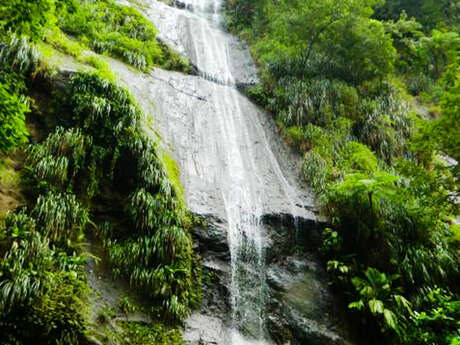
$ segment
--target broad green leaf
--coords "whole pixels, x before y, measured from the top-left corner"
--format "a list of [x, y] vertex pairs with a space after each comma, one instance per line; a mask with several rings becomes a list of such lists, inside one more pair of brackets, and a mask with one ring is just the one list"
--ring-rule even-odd
[[384, 306], [382, 301], [376, 299], [372, 299], [368, 301], [369, 307], [372, 313], [375, 314], [379, 313], [379, 314], [383, 313], [384, 309]]

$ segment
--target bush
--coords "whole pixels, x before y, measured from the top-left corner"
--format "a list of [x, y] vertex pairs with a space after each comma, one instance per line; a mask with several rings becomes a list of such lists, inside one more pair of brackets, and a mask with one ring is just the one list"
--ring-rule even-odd
[[61, 11], [57, 25], [66, 33], [74, 36], [86, 45], [90, 46], [96, 53], [112, 55], [119, 58], [129, 64], [141, 69], [146, 69], [155, 65], [185, 71], [189, 69], [188, 63], [166, 47], [158, 42], [156, 38], [156, 28], [133, 7], [120, 5], [111, 0], [84, 1], [78, 0], [71, 0]]
[[89, 219], [88, 210], [80, 204], [75, 195], [49, 192], [45, 195], [39, 196], [33, 214], [40, 228], [42, 233], [54, 243], [58, 243], [64, 248], [71, 247], [75, 244], [80, 243], [83, 236], [83, 231]]
[[24, 94], [26, 89], [23, 77], [33, 73], [38, 63], [38, 52], [31, 46], [26, 38], [19, 38], [16, 36], [12, 36], [8, 43], [0, 44], [0, 152], [7, 153], [19, 146], [27, 142], [28, 136], [28, 132], [26, 128], [26, 114], [30, 112], [28, 103], [28, 99]]
[[[46, 342], [50, 339], [62, 340], [64, 344], [78, 344], [77, 340], [83, 338], [84, 324], [84, 305], [83, 301], [87, 288], [82, 279], [84, 260], [78, 260], [63, 253], [50, 248], [48, 240], [36, 230], [40, 229], [34, 220], [23, 211], [16, 214], [9, 214], [4, 221], [4, 225], [0, 230], [0, 253], [3, 259], [0, 263], [0, 321], [2, 325], [2, 331], [0, 335], [0, 342], [5, 343], [21, 344]], [[65, 341], [68, 336], [73, 337]]]
[[11, 93], [9, 86], [0, 83], [0, 151], [7, 153], [18, 146], [27, 142], [28, 134], [25, 124], [25, 114], [30, 111], [24, 97], [14, 93]]
[[11, 1], [3, 2], [0, 6], [0, 12], [2, 15], [0, 19], [0, 33], [5, 33], [14, 32], [19, 36], [26, 35], [35, 41], [39, 40], [43, 37], [46, 27], [52, 24], [54, 19], [54, 0], [30, 0], [26, 1], [22, 0], [9, 0]]
[[[95, 172], [94, 179], [118, 191], [122, 200], [126, 200], [123, 207], [120, 204], [120, 214], [113, 230], [104, 234], [104, 240], [110, 263], [116, 276], [126, 277], [132, 286], [137, 288], [152, 301], [153, 305], [160, 308], [165, 316], [172, 319], [180, 319], [186, 316], [197, 295], [194, 285], [191, 239], [186, 227], [185, 212], [181, 209], [180, 190], [172, 185], [164, 169], [165, 164], [161, 160], [162, 155], [158, 153], [157, 143], [143, 134], [139, 121], [141, 114], [126, 91], [93, 74], [77, 73], [71, 80], [62, 106], [72, 111], [71, 123], [80, 129], [82, 134], [90, 139], [91, 144], [86, 151], [98, 152], [93, 158], [89, 157], [89, 178]], [[89, 197], [101, 197], [100, 193], [96, 192]], [[166, 162], [169, 167], [172, 162]]]

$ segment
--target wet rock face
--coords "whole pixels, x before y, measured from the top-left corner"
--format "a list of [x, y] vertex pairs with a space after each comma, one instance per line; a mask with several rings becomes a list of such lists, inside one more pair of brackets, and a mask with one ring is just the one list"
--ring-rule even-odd
[[[328, 288], [326, 275], [315, 254], [320, 242], [319, 232], [326, 225], [313, 219], [294, 219], [290, 214], [266, 214], [263, 219], [266, 246], [264, 249], [266, 264], [267, 297], [266, 318], [267, 329], [274, 344], [309, 345], [344, 345], [349, 343], [342, 337], [333, 314], [333, 300]], [[231, 345], [231, 332], [230, 274], [229, 249], [226, 243], [226, 224], [212, 216], [208, 216], [206, 226], [195, 229], [194, 234], [197, 249], [203, 258], [204, 282], [204, 297], [202, 305], [185, 323], [185, 339], [189, 345]]]
[[175, 8], [154, 0], [132, 0], [131, 5], [141, 4], [140, 9], [157, 26], [161, 40], [191, 59], [198, 75], [188, 75], [156, 69], [147, 74], [136, 71], [117, 61], [112, 61], [111, 66], [122, 84], [128, 88], [144, 112], [154, 115], [154, 120], [144, 120], [145, 132], [154, 137], [161, 137], [163, 148], [173, 156], [179, 165], [186, 202], [189, 209], [204, 220], [204, 225], [194, 230], [195, 249], [201, 254], [203, 264], [204, 286], [202, 306], [185, 323], [184, 337], [189, 345], [346, 344], [334, 328], [334, 319], [328, 314], [332, 303], [323, 270], [315, 258], [320, 225], [311, 193], [299, 179], [300, 158], [294, 155], [281, 143], [272, 119], [260, 110], [238, 91], [238, 87], [244, 87], [257, 81], [256, 69], [245, 46], [223, 30], [218, 10], [221, 0], [181, 0]]
[[[214, 3], [210, 1], [199, 1], [187, 0], [181, 1], [173, 0], [173, 7], [157, 1], [140, 1], [145, 5], [140, 8], [148, 19], [153, 21], [158, 29], [158, 37], [178, 52], [188, 57], [201, 73], [204, 76], [220, 83], [225, 83], [231, 80], [237, 84], [251, 85], [258, 81], [257, 70], [253, 63], [246, 44], [224, 31], [220, 22], [213, 24], [203, 22], [196, 12], [209, 12], [209, 17], [213, 16], [214, 7], [202, 7]], [[216, 58], [215, 51], [222, 56]]]
[[341, 337], [340, 332], [334, 325], [337, 321], [332, 314], [333, 306], [333, 300], [327, 284], [327, 278], [316, 255], [320, 244], [319, 234], [325, 224], [309, 219], [299, 219], [295, 220], [287, 215], [268, 215], [263, 219], [267, 225], [267, 231], [269, 247], [267, 249], [267, 282], [269, 287], [268, 326], [272, 339], [279, 344], [346, 344], [345, 340]]

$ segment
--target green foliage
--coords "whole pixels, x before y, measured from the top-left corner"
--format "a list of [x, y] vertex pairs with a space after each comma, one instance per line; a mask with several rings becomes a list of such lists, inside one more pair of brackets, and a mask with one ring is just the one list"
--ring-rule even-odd
[[284, 1], [280, 2], [264, 1], [261, 9], [262, 15], [255, 17], [256, 35], [262, 35], [258, 38], [255, 48], [262, 62], [270, 67], [270, 74], [280, 77], [286, 72], [290, 75], [294, 74], [305, 77], [321, 75], [338, 77], [349, 82], [358, 83], [381, 76], [390, 71], [395, 52], [389, 39], [384, 32], [382, 24], [369, 18], [375, 1], [360, 1], [348, 0], [339, 2], [329, 1]]
[[[398, 52], [397, 68], [402, 73], [411, 93], [417, 95], [423, 92], [428, 93], [428, 97], [425, 94], [425, 98], [439, 97], [442, 86], [437, 82], [452, 65], [458, 65], [458, 58], [460, 51], [460, 41], [457, 28], [451, 26], [445, 27], [440, 23], [436, 23], [438, 28], [429, 25], [429, 30], [414, 19], [415, 18], [408, 19], [407, 13], [403, 12], [399, 15], [385, 23], [386, 31], [390, 33], [393, 39]], [[434, 14], [428, 12], [423, 16], [427, 18]], [[456, 6], [458, 12], [460, 8], [460, 2]], [[420, 18], [420, 22], [424, 22], [423, 18]], [[429, 1], [421, 1], [426, 4]], [[396, 17], [400, 17], [395, 21]]]
[[[399, 290], [392, 288], [393, 281], [398, 279], [398, 275], [393, 275], [388, 277], [384, 274], [373, 268], [368, 268], [365, 272], [365, 279], [356, 277], [351, 280], [360, 297], [358, 301], [353, 302], [349, 304], [349, 308], [361, 310], [365, 309], [373, 315], [378, 315], [381, 321], [383, 329], [392, 329], [399, 333], [401, 327], [400, 323], [404, 318], [404, 314], [411, 312], [410, 303], [402, 295], [396, 294]], [[400, 309], [397, 315], [392, 310], [387, 308], [393, 304]]]
[[422, 303], [421, 312], [415, 311], [411, 316], [413, 326], [408, 330], [407, 334], [408, 342], [415, 345], [430, 344], [430, 343], [456, 345], [460, 336], [460, 301], [455, 301], [452, 295], [443, 289], [437, 288], [433, 288], [428, 291], [424, 298]]
[[[1, 343], [22, 343], [41, 342], [47, 339], [61, 340], [66, 344], [78, 344], [83, 335], [84, 325], [84, 304], [83, 299], [86, 292], [86, 285], [82, 280], [84, 260], [77, 257], [72, 257], [51, 248], [47, 239], [36, 230], [40, 228], [35, 221], [23, 211], [16, 214], [8, 214], [0, 231], [0, 253], [3, 259], [0, 264], [0, 319], [3, 329], [0, 338]], [[64, 341], [70, 336], [72, 341]]]
[[[350, 281], [349, 270], [356, 272], [362, 271], [364, 265], [375, 267], [381, 271], [399, 275], [398, 284], [385, 290], [390, 294], [402, 297], [392, 297], [389, 304], [385, 301], [388, 297], [372, 297], [383, 303], [369, 305], [370, 299], [353, 303], [351, 307], [361, 310], [368, 307], [371, 314], [381, 314], [381, 327], [394, 330], [400, 340], [405, 340], [410, 333], [407, 329], [412, 326], [408, 314], [401, 309], [402, 298], [407, 299], [417, 309], [422, 310], [420, 301], [427, 291], [437, 285], [450, 285], [458, 278], [458, 259], [453, 246], [448, 243], [449, 229], [443, 221], [443, 213], [439, 214], [441, 204], [437, 203], [431, 193], [438, 193], [439, 185], [433, 185], [427, 189], [420, 188], [417, 179], [407, 180], [383, 173], [373, 175], [355, 174], [347, 176], [344, 181], [332, 187], [327, 194], [328, 212], [334, 221], [340, 241], [340, 247], [336, 248], [326, 245], [332, 241], [329, 235], [325, 237], [325, 247], [329, 257], [336, 261], [345, 260], [345, 265], [352, 265], [345, 273], [337, 270], [337, 282], [346, 286], [351, 282], [361, 294], [370, 291], [362, 281], [354, 279]], [[374, 274], [384, 283], [385, 273]], [[349, 254], [353, 252], [357, 259], [352, 259]], [[336, 269], [331, 267], [330, 271], [335, 273]], [[425, 176], [422, 181], [429, 180]]]
[[169, 329], [165, 326], [159, 323], [152, 324], [148, 324], [136, 322], [119, 322], [122, 328], [129, 344], [138, 345], [184, 345], [180, 332], [175, 329]]
[[47, 182], [50, 187], [60, 187], [61, 190], [65, 190], [68, 182], [75, 178], [84, 165], [87, 147], [91, 144], [87, 138], [77, 129], [72, 129], [66, 130], [59, 126], [43, 143], [29, 146], [27, 160], [30, 165], [34, 167], [34, 174], [41, 183]]
[[[103, 53], [117, 57], [129, 64], [141, 69], [146, 69], [154, 65], [185, 71], [189, 68], [188, 63], [172, 52], [165, 46], [160, 44], [156, 38], [156, 28], [133, 7], [120, 5], [111, 0], [84, 1], [78, 0], [71, 0], [61, 10], [57, 25], [66, 33], [75, 37], [84, 44], [91, 47], [97, 53]], [[50, 37], [51, 42], [54, 37]]]
[[133, 313], [137, 311], [137, 306], [127, 297], [122, 297], [124, 298], [120, 298], [118, 302], [118, 305], [122, 313], [127, 314]]
[[[90, 176], [96, 174], [94, 179], [100, 183], [116, 185], [125, 203], [121, 208], [120, 221], [124, 223], [122, 227], [105, 233], [105, 246], [115, 275], [126, 277], [132, 286], [136, 287], [152, 301], [154, 306], [161, 306], [164, 315], [172, 319], [179, 319], [187, 315], [190, 307], [196, 302], [193, 271], [191, 239], [186, 227], [185, 214], [181, 207], [177, 176], [172, 163], [167, 161], [168, 173], [176, 182], [176, 186], [172, 185], [164, 169], [164, 164], [159, 157], [157, 145], [152, 139], [145, 136], [139, 124], [141, 114], [126, 91], [93, 74], [76, 73], [70, 81], [63, 106], [72, 111], [70, 122], [81, 130], [83, 135], [89, 137], [92, 144], [87, 152], [96, 153], [89, 164]], [[98, 187], [94, 193], [89, 193], [90, 197], [101, 196]]]
[[[273, 112], [284, 128], [303, 127], [311, 124], [325, 128], [332, 138], [337, 123], [346, 118], [352, 121], [351, 133], [356, 140], [365, 144], [381, 158], [389, 162], [406, 152], [406, 139], [410, 135], [411, 123], [407, 115], [408, 109], [400, 88], [389, 76], [392, 71], [396, 53], [391, 40], [382, 23], [371, 18], [373, 7], [380, 1], [282, 1], [260, 0], [251, 3], [242, 0], [230, 2], [227, 6], [227, 15], [232, 29], [244, 30], [243, 34], [253, 45], [252, 50], [262, 69], [263, 85], [247, 90], [250, 96]], [[306, 143], [301, 139], [303, 130], [299, 129], [295, 134], [291, 130], [286, 133], [287, 140], [302, 150], [320, 147], [322, 140]], [[243, 10], [253, 14], [252, 18], [246, 13], [243, 21], [247, 26], [237, 22], [235, 10], [240, 16]], [[315, 185], [322, 185], [325, 178], [321, 178]], [[319, 162], [318, 156], [313, 154], [314, 162]], [[321, 154], [323, 160], [330, 160]]]
[[[365, 324], [365, 334], [382, 332], [382, 344], [448, 344], [456, 339], [458, 328], [449, 318], [456, 314], [439, 301], [448, 297], [455, 307], [459, 291], [458, 247], [449, 222], [458, 215], [458, 207], [453, 201], [458, 192], [458, 165], [439, 160], [439, 153], [447, 154], [458, 161], [458, 93], [458, 36], [454, 14], [445, 12], [447, 3], [458, 5], [456, 1], [400, 1], [396, 0], [380, 1], [312, 1], [232, 0], [227, 3], [226, 10], [229, 27], [247, 40], [261, 69], [262, 84], [247, 92], [250, 97], [273, 113], [286, 141], [304, 154], [303, 175], [318, 195], [325, 214], [331, 220], [331, 226], [324, 231], [321, 250], [335, 288], [341, 292], [354, 311], [353, 316], [361, 320], [353, 324]], [[432, 122], [422, 121], [409, 112], [409, 100], [404, 83], [412, 94], [420, 94], [434, 102], [440, 100], [441, 118]], [[430, 306], [423, 298], [438, 286], [445, 287], [438, 302]], [[416, 315], [428, 315], [441, 318], [433, 327], [418, 319]], [[385, 8], [400, 8], [384, 22], [375, 19], [382, 18]], [[424, 24], [442, 16], [444, 24], [428, 27]], [[411, 17], [416, 12], [418, 22], [400, 11], [404, 7]], [[392, 76], [394, 66], [401, 75], [401, 79]], [[437, 9], [433, 14], [422, 9]], [[377, 16], [373, 14], [373, 8], [378, 8]], [[437, 326], [439, 337], [434, 334]]]
[[0, 46], [0, 147], [0, 151], [6, 153], [26, 142], [28, 138], [28, 132], [25, 125], [25, 115], [30, 112], [28, 99], [24, 94], [25, 89], [24, 76], [32, 73], [37, 66], [38, 62], [38, 52], [31, 46], [26, 38], [19, 38], [13, 35], [8, 42]]
[[72, 247], [72, 245], [81, 241], [83, 235], [83, 231], [89, 219], [88, 210], [80, 204], [75, 195], [49, 192], [48, 194], [39, 196], [33, 214], [44, 235], [53, 242], [60, 243], [64, 248], [68, 247]]
[[29, 43], [28, 39], [24, 37], [20, 38], [14, 35], [12, 35], [8, 42], [0, 46], [0, 68], [3, 70], [8, 72], [15, 71], [26, 74], [31, 74], [38, 65], [39, 57], [38, 51]]
[[17, 94], [11, 93], [9, 87], [0, 83], [0, 149], [3, 153], [8, 152], [12, 149], [26, 142], [28, 133], [25, 126], [25, 114], [30, 111], [28, 105], [25, 103], [25, 99]]
[[436, 27], [448, 27], [458, 25], [460, 16], [460, 8], [458, 0], [389, 0], [379, 4], [377, 8], [376, 15], [378, 18], [388, 20], [397, 18], [404, 11], [410, 18], [414, 17], [428, 29], [432, 29]]
[[[87, 342], [86, 285], [84, 267], [86, 259], [81, 253], [84, 231], [91, 222], [90, 211], [100, 215], [94, 206], [109, 200], [120, 209], [111, 217], [117, 225], [122, 225], [104, 241], [115, 274], [124, 276], [151, 301], [152, 310], [171, 320], [185, 317], [198, 298], [199, 270], [192, 258], [192, 244], [187, 228], [191, 222], [184, 208], [177, 166], [171, 158], [158, 152], [157, 143], [143, 134], [139, 124], [142, 115], [127, 92], [113, 84], [113, 75], [104, 61], [94, 55], [82, 53], [86, 46], [90, 46], [99, 53], [115, 56], [141, 69], [157, 66], [188, 71], [188, 63], [156, 40], [155, 28], [133, 8], [119, 5], [110, 0], [90, 1], [68, 0], [64, 1], [16, 1], [0, 5], [0, 39], [8, 43], [0, 43], [0, 151], [7, 152], [23, 144], [28, 136], [25, 126], [25, 114], [29, 112], [28, 88], [36, 76], [46, 78], [39, 69], [39, 54], [29, 43], [43, 38], [54, 47], [97, 69], [99, 74], [76, 73], [65, 85], [66, 92], [58, 91], [51, 112], [62, 112], [55, 118], [57, 125], [43, 142], [31, 144], [26, 151], [25, 175], [29, 184], [28, 196], [33, 204], [30, 214], [25, 210], [8, 215], [0, 227], [0, 302], [0, 344], [82, 344]], [[126, 332], [133, 341], [182, 344], [179, 332], [158, 324], [158, 328], [128, 327]], [[130, 301], [123, 300], [120, 306], [126, 312], [133, 312]], [[149, 208], [152, 197], [157, 208]]]
[[[458, 71], [456, 79], [452, 87], [449, 87], [443, 95], [440, 102], [442, 113], [440, 118], [431, 122], [425, 122], [418, 137], [414, 141], [416, 149], [423, 151], [430, 151], [434, 150], [446, 154], [458, 162], [460, 161], [459, 146], [460, 148], [460, 137], [458, 134], [460, 131], [460, 74]], [[457, 164], [453, 164], [451, 168], [456, 177], [460, 177], [460, 170]]]
[[29, 36], [33, 40], [39, 40], [43, 37], [46, 27], [52, 24], [54, 19], [53, 13], [54, 11], [54, 0], [30, 0], [26, 1], [22, 0], [11, 0], [9, 1], [5, 1], [0, 4], [0, 11], [1, 15], [0, 20], [0, 34], [3, 33], [3, 34], [13, 32], [20, 36], [25, 35]]

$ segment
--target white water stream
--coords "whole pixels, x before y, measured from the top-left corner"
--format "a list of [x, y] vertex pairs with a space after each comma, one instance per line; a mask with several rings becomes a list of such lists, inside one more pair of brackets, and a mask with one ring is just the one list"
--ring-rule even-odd
[[[178, 161], [189, 207], [193, 211], [200, 214], [217, 214], [226, 221], [228, 227], [227, 234], [231, 257], [231, 320], [226, 320], [231, 331], [226, 336], [225, 345], [264, 345], [271, 344], [265, 324], [266, 296], [266, 274], [264, 246], [264, 228], [260, 218], [265, 214], [283, 213], [298, 217], [305, 216], [307, 212], [301, 205], [296, 189], [292, 188], [292, 179], [288, 182], [271, 147], [264, 128], [264, 115], [236, 90], [236, 83], [252, 83], [256, 77], [255, 68], [246, 49], [240, 49], [240, 43], [223, 29], [221, 13], [222, 0], [185, 0], [186, 9], [177, 9], [153, 0], [145, 1], [146, 6], [143, 11], [156, 25], [163, 40], [190, 59], [199, 71], [199, 77], [186, 76], [179, 73], [157, 70], [150, 76], [136, 74], [120, 65], [117, 74], [124, 79], [144, 110], [154, 113], [157, 121], [155, 127], [175, 151], [174, 156]], [[152, 101], [156, 102], [156, 108], [152, 111]]]
[[[230, 66], [229, 44], [221, 28], [222, 24], [220, 14], [221, 0], [186, 0], [187, 9], [191, 10], [198, 18], [200, 29], [195, 31], [197, 36], [191, 43], [194, 49], [196, 63], [202, 77], [211, 81], [225, 85], [222, 92], [213, 92], [213, 102], [216, 106], [217, 132], [223, 134], [220, 138], [220, 144], [225, 154], [219, 157], [222, 160], [219, 183], [228, 223], [228, 238], [231, 256], [231, 280], [232, 326], [235, 331], [231, 332], [231, 345], [254, 344], [254, 340], [259, 344], [266, 344], [267, 334], [264, 321], [264, 314], [266, 294], [263, 236], [263, 226], [259, 223], [264, 211], [261, 193], [264, 184], [263, 177], [258, 174], [255, 159], [250, 149], [242, 153], [241, 147], [251, 147], [252, 139], [242, 119], [250, 114], [243, 114], [234, 86], [235, 82]], [[266, 159], [270, 162], [293, 212], [296, 212], [294, 192], [285, 179], [267, 143], [265, 143]], [[249, 340], [242, 336], [240, 331], [253, 340]], [[218, 84], [213, 87], [222, 89]]]

